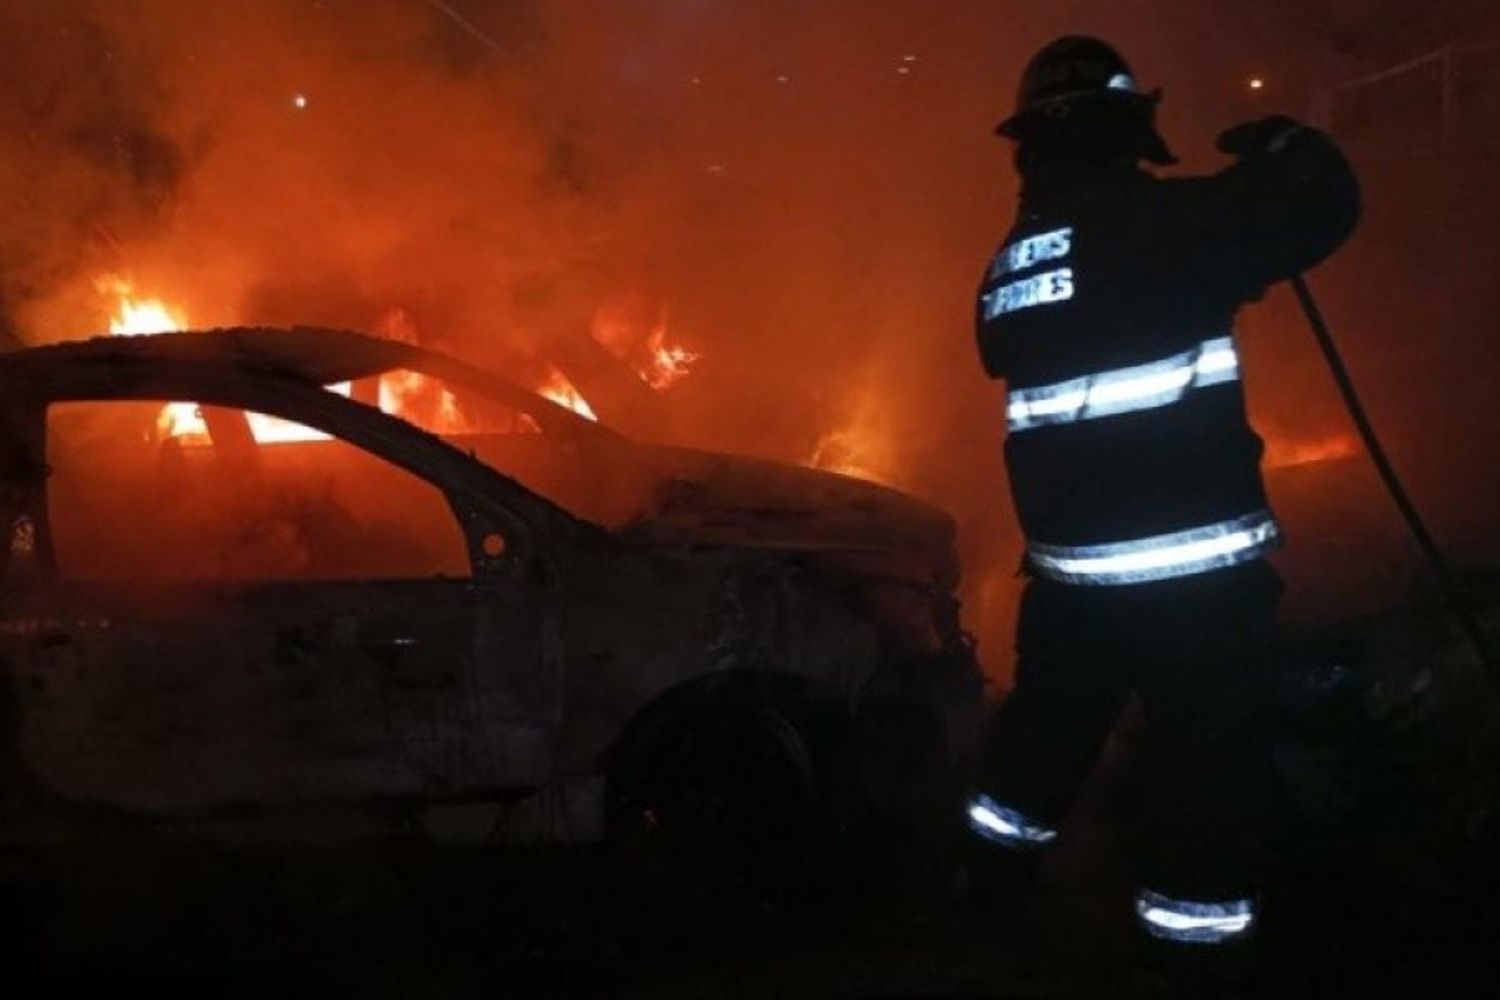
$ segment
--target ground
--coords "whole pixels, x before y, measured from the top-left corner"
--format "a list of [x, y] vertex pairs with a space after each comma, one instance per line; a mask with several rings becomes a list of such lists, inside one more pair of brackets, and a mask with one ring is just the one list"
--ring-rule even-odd
[[[56, 990], [147, 988], [156, 996], [603, 996], [691, 998], [1132, 996], [1147, 982], [1128, 918], [1132, 747], [1128, 726], [1118, 734], [1044, 870], [1037, 946], [1027, 947], [999, 913], [980, 919], [954, 899], [954, 841], [935, 829], [868, 832], [827, 841], [778, 874], [701, 891], [639, 858], [599, 849], [475, 849], [441, 852], [414, 843], [248, 854], [102, 836], [90, 850], [11, 856], [4, 878], [7, 964], [45, 976]], [[1370, 622], [1309, 648], [1325, 669], [1333, 652], [1349, 653], [1358, 679], [1324, 669], [1288, 676], [1289, 718], [1280, 756], [1283, 789], [1259, 950], [1259, 996], [1431, 993], [1443, 979], [1484, 974], [1499, 938], [1489, 910], [1500, 884], [1500, 774], [1488, 682], [1440, 612]]]
[[[29, 969], [62, 991], [129, 987], [160, 996], [554, 997], [591, 996], [698, 998], [1135, 996], [1141, 973], [1128, 920], [1128, 879], [1106, 831], [1083, 827], [1046, 871], [1040, 921], [1044, 944], [1029, 956], [1000, 916], [980, 920], [953, 899], [949, 859], [890, 844], [827, 859], [800, 887], [730, 900], [701, 899], [681, 910], [671, 883], [643, 884], [601, 850], [433, 851], [415, 844], [253, 855], [115, 845], [86, 857], [31, 857], [24, 885], [7, 899], [13, 969]], [[1353, 844], [1315, 842], [1284, 850], [1268, 899], [1262, 996], [1295, 995], [1314, 985], [1339, 991], [1431, 982], [1432, 973], [1483, 964], [1484, 894], [1413, 885], [1410, 871], [1382, 871], [1340, 851]]]

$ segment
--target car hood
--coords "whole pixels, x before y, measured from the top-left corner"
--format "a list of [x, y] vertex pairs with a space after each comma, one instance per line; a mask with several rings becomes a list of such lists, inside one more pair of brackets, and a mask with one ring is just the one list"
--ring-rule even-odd
[[622, 533], [655, 541], [729, 545], [843, 555], [889, 574], [951, 585], [957, 579], [954, 552], [956, 525], [952, 518], [938, 508], [899, 491], [870, 482], [838, 474], [754, 458], [677, 448], [646, 446], [641, 456], [654, 472], [653, 498], [645, 514]]

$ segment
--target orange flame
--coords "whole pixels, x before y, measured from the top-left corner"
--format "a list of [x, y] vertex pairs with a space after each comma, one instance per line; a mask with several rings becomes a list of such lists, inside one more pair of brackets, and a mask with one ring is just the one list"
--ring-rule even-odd
[[882, 373], [872, 371], [845, 388], [831, 402], [822, 423], [827, 429], [819, 438], [804, 464], [815, 468], [890, 485], [899, 485], [900, 455], [897, 443], [902, 439], [889, 407], [885, 405], [886, 384]]
[[[541, 429], [529, 416], [522, 414], [500, 426], [487, 425], [482, 427], [464, 411], [456, 396], [437, 380], [416, 372], [401, 370], [382, 374], [379, 386], [378, 405], [383, 412], [400, 417], [437, 434], [516, 433], [538, 433]], [[582, 396], [559, 371], [550, 368], [548, 378], [534, 390], [539, 394], [591, 420], [597, 419]], [[420, 339], [416, 324], [404, 309], [397, 307], [388, 311], [375, 326], [382, 336], [405, 343], [416, 344]]]
[[[110, 320], [110, 334], [118, 336], [140, 336], [182, 331], [188, 328], [185, 312], [160, 299], [134, 297], [134, 286], [128, 279], [108, 274], [95, 282], [100, 292], [117, 296], [117, 312]], [[211, 440], [206, 422], [198, 405], [191, 402], [170, 402], [164, 405], [157, 418], [157, 432], [163, 438], [175, 438], [185, 444], [208, 444]], [[330, 438], [326, 433], [296, 423], [260, 413], [247, 412], [247, 421], [255, 441], [262, 444], [323, 440]], [[345, 382], [327, 388], [347, 397], [351, 391], [351, 383]]]
[[[455, 395], [438, 380], [410, 371], [403, 370], [384, 373], [378, 382], [378, 409], [439, 434], [473, 434], [484, 432], [464, 411]], [[136, 297], [130, 280], [108, 274], [95, 282], [100, 292], [117, 298], [117, 312], [110, 320], [111, 335], [138, 336], [183, 331], [190, 327], [184, 312], [161, 299]], [[170, 402], [164, 405], [157, 418], [157, 433], [162, 439], [173, 438], [186, 445], [211, 445], [209, 429], [199, 406], [191, 402]], [[246, 411], [246, 418], [253, 438], [259, 445], [329, 440], [330, 435], [322, 431], [265, 414]], [[598, 419], [578, 390], [557, 369], [550, 369], [547, 378], [535, 391], [590, 420]], [[392, 339], [414, 344], [418, 339], [415, 325], [403, 310], [392, 309], [377, 325], [379, 332]], [[502, 430], [513, 433], [535, 433], [540, 429], [529, 417], [522, 415]], [[326, 386], [328, 390], [349, 398], [353, 390], [350, 381]]]
[[111, 318], [110, 331], [112, 335], [133, 336], [181, 331], [186, 328], [186, 321], [181, 313], [160, 300], [155, 299], [135, 300], [130, 297], [128, 284], [119, 291], [118, 313]]
[[[109, 332], [117, 336], [138, 336], [180, 331], [186, 328], [187, 322], [183, 313], [159, 299], [137, 299], [133, 297], [133, 284], [125, 278], [108, 274], [94, 282], [101, 294], [111, 294], [117, 297], [117, 313], [110, 319]], [[163, 438], [179, 438], [196, 443], [209, 441], [207, 426], [197, 405], [189, 402], [169, 402], [163, 408], [157, 417], [157, 432]]]
[[647, 361], [637, 372], [655, 390], [663, 392], [689, 374], [691, 365], [701, 357], [680, 345], [666, 344], [667, 327], [664, 321], [653, 328], [645, 344]]
[[[437, 434], [462, 434], [477, 433], [479, 429], [463, 410], [454, 394], [437, 380], [409, 370], [386, 372], [379, 381], [377, 405], [382, 412], [400, 417]], [[417, 326], [404, 309], [397, 307], [386, 312], [376, 325], [377, 332], [389, 339], [411, 344], [419, 343]]]
[[828, 432], [820, 438], [806, 464], [814, 468], [862, 479], [879, 482], [888, 481], [890, 477], [883, 471], [888, 464], [884, 443], [877, 440], [863, 428], [854, 425]]
[[569, 409], [588, 420], [597, 422], [597, 417], [585, 399], [560, 371], [551, 367], [547, 380], [535, 390], [540, 395]]
[[[416, 372], [402, 370], [385, 373], [380, 380], [378, 390], [378, 406], [382, 412], [407, 418], [426, 427], [430, 427], [441, 433], [470, 433], [474, 431], [452, 392], [428, 377]], [[418, 412], [423, 413], [426, 419], [414, 419]]]
[[593, 338], [617, 357], [632, 367], [643, 381], [654, 390], [666, 391], [690, 373], [691, 367], [702, 356], [679, 344], [669, 342], [668, 309], [663, 304], [652, 319], [643, 319], [644, 310], [638, 296], [620, 302], [600, 307], [595, 314], [590, 331]]

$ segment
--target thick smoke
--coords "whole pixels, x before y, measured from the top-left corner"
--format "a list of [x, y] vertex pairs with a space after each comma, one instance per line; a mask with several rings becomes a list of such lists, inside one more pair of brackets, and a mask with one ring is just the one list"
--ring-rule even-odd
[[0, 194], [4, 207], [0, 229], [0, 331], [13, 338], [16, 314], [54, 294], [81, 270], [108, 258], [117, 240], [152, 230], [178, 188], [184, 166], [179, 148], [157, 125], [162, 95], [151, 84], [150, 58], [124, 47], [106, 26], [62, 5], [7, 3], [0, 11]]
[[[0, 1], [0, 314], [12, 333], [34, 343], [102, 331], [112, 307], [94, 284], [101, 273], [128, 275], [140, 292], [179, 302], [196, 325], [315, 322], [371, 329], [400, 307], [428, 342], [486, 363], [584, 338], [599, 306], [627, 302], [668, 317], [675, 338], [704, 356], [695, 374], [672, 389], [664, 438], [865, 472], [942, 504], [961, 520], [969, 618], [988, 664], [1004, 671], [1020, 547], [1004, 488], [1000, 394], [979, 374], [971, 339], [971, 296], [983, 263], [1008, 223], [1015, 193], [1006, 146], [988, 133], [1007, 110], [1026, 55], [1058, 33], [1095, 31], [1118, 43], [1146, 82], [1164, 86], [1163, 127], [1189, 169], [1212, 169], [1215, 130], [1267, 111], [1357, 113], [1315, 98], [1329, 86], [1493, 25], [1489, 4], [1334, 0], [1313, 4], [1073, 0], [1054, 4], [809, 0], [247, 0], [208, 4], [174, 0]], [[1454, 180], [1439, 157], [1391, 163], [1400, 134], [1353, 145], [1372, 198], [1365, 231], [1319, 281], [1384, 424], [1409, 427], [1417, 414], [1441, 428], [1433, 437], [1400, 436], [1398, 455], [1424, 465], [1419, 492], [1439, 503], [1438, 522], [1461, 520], [1464, 493], [1446, 473], [1457, 449], [1430, 445], [1468, 435], [1487, 395], [1474, 371], [1440, 389], [1436, 356], [1476, 342], [1480, 276], [1494, 263], [1493, 226], [1450, 268], [1433, 220], [1477, 216], [1446, 194], [1422, 222], [1394, 196], [1411, 185]], [[1246, 317], [1246, 359], [1255, 414], [1276, 450], [1348, 435], [1335, 399], [1283, 295]], [[1490, 214], [1495, 196], [1458, 185]], [[1420, 359], [1421, 391], [1399, 380]]]

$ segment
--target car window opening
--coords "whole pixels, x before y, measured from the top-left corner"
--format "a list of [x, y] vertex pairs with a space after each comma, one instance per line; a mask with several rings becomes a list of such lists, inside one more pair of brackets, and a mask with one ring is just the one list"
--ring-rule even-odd
[[[64, 579], [163, 583], [465, 578], [471, 575], [464, 536], [440, 489], [377, 455], [330, 437], [241, 448], [194, 447], [170, 437], [154, 440], [149, 427], [138, 427], [143, 415], [154, 421], [153, 408], [114, 402], [60, 404], [49, 411], [50, 528], [57, 547], [59, 572]], [[241, 418], [245, 411], [217, 410]]]

